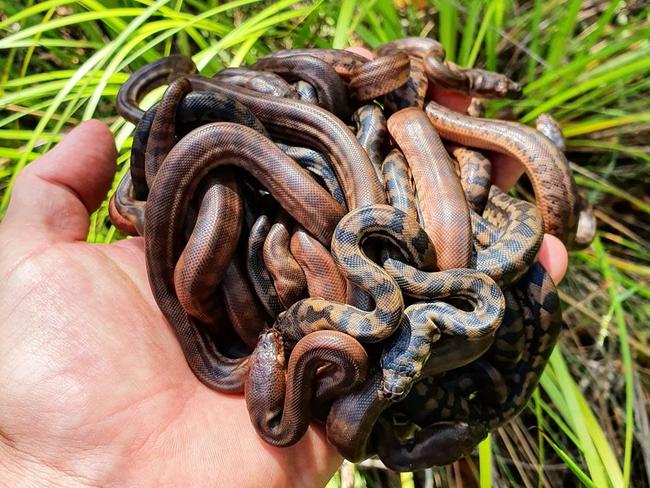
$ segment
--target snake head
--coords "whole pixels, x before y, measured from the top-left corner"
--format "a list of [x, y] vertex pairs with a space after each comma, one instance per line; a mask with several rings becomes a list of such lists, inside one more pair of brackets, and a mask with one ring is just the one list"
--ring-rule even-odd
[[252, 361], [255, 363], [262, 363], [268, 365], [277, 364], [279, 368], [284, 368], [285, 364], [285, 353], [282, 335], [277, 329], [271, 328], [262, 331], [259, 336], [257, 345], [252, 355]]
[[410, 392], [414, 379], [412, 376], [405, 372], [401, 372], [393, 370], [385, 369], [383, 371], [383, 378], [377, 395], [382, 399], [394, 402], [397, 402], [401, 400]]
[[464, 72], [468, 79], [469, 85], [469, 94], [476, 97], [487, 98], [499, 98], [518, 99], [522, 97], [522, 86], [504, 75], [497, 73], [480, 69], [469, 69]]

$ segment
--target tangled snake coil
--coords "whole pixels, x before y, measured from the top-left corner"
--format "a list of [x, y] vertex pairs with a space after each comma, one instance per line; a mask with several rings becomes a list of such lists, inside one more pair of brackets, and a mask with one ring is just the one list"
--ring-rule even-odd
[[[110, 201], [110, 215], [115, 226], [127, 234], [144, 236], [148, 275], [154, 297], [177, 337], [190, 367], [202, 382], [221, 392], [244, 392], [252, 424], [263, 439], [276, 446], [289, 446], [301, 439], [312, 419], [325, 423], [329, 441], [348, 459], [357, 461], [376, 454], [391, 469], [408, 470], [450, 463], [470, 451], [490, 431], [512, 418], [527, 404], [555, 344], [562, 322], [555, 285], [535, 257], [545, 231], [569, 245], [587, 245], [595, 232], [587, 211], [583, 211], [562, 146], [561, 132], [549, 116], [540, 119], [537, 130], [512, 122], [480, 118], [452, 111], [428, 97], [433, 85], [474, 97], [472, 112], [480, 111], [479, 98], [519, 96], [521, 88], [503, 75], [476, 69], [463, 69], [447, 61], [441, 45], [432, 39], [407, 38], [379, 47], [373, 60], [339, 49], [280, 50], [246, 67], [225, 69], [210, 78], [198, 75], [192, 61], [180, 55], [164, 58], [137, 70], [121, 88], [116, 102], [119, 113], [136, 126], [129, 170]], [[521, 162], [535, 194], [535, 204], [511, 197], [491, 184], [492, 152], [503, 153]], [[145, 112], [138, 103], [151, 89], [169, 84], [161, 101]]]

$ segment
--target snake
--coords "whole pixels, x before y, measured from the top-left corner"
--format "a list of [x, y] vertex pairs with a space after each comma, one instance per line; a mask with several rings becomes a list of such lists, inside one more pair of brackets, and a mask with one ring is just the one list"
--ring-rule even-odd
[[388, 130], [407, 160], [414, 183], [424, 228], [431, 239], [437, 251], [439, 269], [463, 268], [468, 266], [471, 250], [471, 231], [469, 211], [459, 180], [456, 176], [453, 164], [440, 138], [424, 112], [417, 108], [406, 108], [392, 115], [387, 122]]
[[308, 82], [301, 80], [296, 81], [293, 85], [298, 95], [299, 99], [308, 103], [318, 104], [318, 99], [316, 91]]
[[298, 226], [294, 231], [291, 237], [290, 248], [292, 254], [304, 272], [309, 296], [319, 297], [330, 302], [345, 303], [347, 296], [347, 282], [331, 255], [328, 249], [315, 239], [304, 229]]
[[[578, 212], [578, 220], [574, 239], [570, 244], [573, 249], [583, 249], [589, 246], [594, 239], [597, 229], [597, 222], [591, 204], [584, 198], [578, 194], [577, 210]], [[544, 113], [537, 117], [536, 122], [536, 129], [540, 132], [556, 145], [560, 151], [566, 152], [566, 143], [560, 125], [550, 114]]]
[[470, 211], [481, 214], [488, 200], [488, 193], [484, 190], [491, 185], [492, 175], [492, 162], [480, 152], [463, 147], [452, 147], [451, 154], [453, 155], [462, 188], [466, 198]]
[[286, 49], [274, 52], [266, 58], [283, 58], [301, 55], [315, 57], [330, 65], [343, 81], [348, 82], [350, 98], [358, 103], [365, 103], [388, 94], [405, 84], [409, 76], [410, 66], [410, 61], [407, 55], [397, 50], [387, 53], [383, 56], [371, 60], [361, 55], [340, 49]]
[[247, 90], [243, 88], [226, 86], [208, 78], [191, 75], [187, 77], [195, 89], [213, 91], [226, 95], [231, 95], [238, 101], [250, 109], [274, 138], [314, 149], [327, 156], [342, 187], [348, 209], [385, 202], [385, 196], [377, 176], [367, 155], [349, 128], [339, 119], [320, 107], [299, 100], [279, 99]]
[[271, 276], [281, 304], [285, 309], [302, 298], [307, 290], [307, 279], [300, 264], [293, 255], [290, 246], [292, 235], [292, 221], [286, 214], [281, 213], [272, 225], [263, 244], [263, 257], [264, 263]]
[[407, 55], [399, 51], [395, 51], [384, 56], [367, 61], [356, 71], [350, 80], [349, 87], [351, 98], [361, 103], [366, 103], [390, 93], [402, 86], [407, 82], [410, 71], [410, 61]]
[[404, 212], [412, 218], [417, 220], [419, 217], [416, 199], [415, 198], [415, 189], [413, 188], [411, 171], [403, 154], [398, 148], [393, 148], [385, 158], [382, 164], [382, 175], [389, 204], [399, 209]]
[[[222, 80], [258, 92], [281, 98], [299, 98], [318, 105], [318, 94], [314, 87], [306, 81], [300, 79], [292, 85], [274, 72], [257, 71], [249, 68], [227, 68], [214, 75], [213, 79]], [[278, 146], [304, 168], [310, 171], [321, 185], [328, 189], [338, 202], [345, 206], [344, 196], [331, 166], [325, 157], [317, 151], [307, 148], [278, 143]]]
[[256, 346], [260, 333], [273, 322], [265, 311], [248, 279], [246, 268], [239, 257], [235, 254], [224, 274], [222, 281], [217, 291], [220, 300], [232, 326], [237, 335], [244, 343], [253, 348]]
[[[158, 111], [159, 102], [141, 115], [137, 122], [131, 154], [130, 172], [124, 176], [111, 200], [109, 209], [112, 222], [121, 230], [129, 235], [143, 235], [144, 225], [144, 205], [148, 192], [145, 166], [146, 150], [151, 139], [151, 145], [166, 144], [167, 148], [171, 145], [170, 140], [169, 128], [163, 124], [158, 124], [167, 134], [167, 139], [154, 131], [152, 137], [152, 127]], [[193, 92], [185, 94], [177, 92], [174, 96], [181, 99], [172, 103], [171, 111], [175, 111], [175, 119], [171, 125], [175, 131], [175, 138], [180, 138], [194, 128], [209, 122], [225, 121], [239, 123], [255, 129], [262, 134], [266, 134], [265, 128], [248, 109], [230, 97], [210, 92]], [[123, 112], [135, 113], [139, 107], [122, 107], [121, 100], [135, 100], [145, 96], [139, 92], [133, 93], [134, 87], [148, 88], [148, 85], [139, 84], [131, 85], [126, 84], [119, 91], [132, 91], [128, 96], [118, 97], [118, 107]], [[151, 73], [163, 69], [169, 69], [168, 63], [160, 61], [144, 67], [133, 75], [136, 78], [141, 76], [152, 77]], [[173, 94], [167, 91], [162, 99], [168, 98]], [[165, 150], [158, 150], [159, 154], [166, 155]]]
[[[506, 399], [498, 403], [480, 393], [476, 396], [468, 395], [469, 401], [455, 395], [454, 390], [459, 381], [458, 377], [451, 377], [448, 382], [432, 381], [431, 387], [418, 392], [417, 384], [408, 399], [398, 405], [413, 405], [406, 411], [424, 425], [415, 435], [406, 439], [400, 439], [386, 421], [380, 424], [377, 443], [379, 457], [389, 468], [397, 470], [415, 470], [438, 464], [446, 464], [470, 452], [474, 445], [492, 430], [509, 420], [525, 407], [536, 385], [556, 342], [562, 323], [559, 299], [552, 281], [540, 263], [534, 263], [526, 275], [512, 288], [523, 311], [525, 334], [524, 350], [520, 360], [515, 366], [502, 372]], [[480, 385], [472, 384], [471, 391], [481, 390]], [[432, 420], [426, 416], [438, 419], [445, 413], [442, 420]], [[492, 395], [492, 388], [486, 389]]]
[[[273, 310], [269, 310], [269, 311], [276, 312], [279, 310], [277, 307]], [[259, 280], [255, 279], [254, 278], [253, 283], [259, 283]], [[163, 154], [164, 152], [165, 151], [161, 151], [160, 154]]]
[[550, 140], [534, 129], [509, 121], [476, 118], [455, 112], [431, 100], [425, 107], [425, 111], [434, 127], [442, 137], [464, 146], [502, 153], [512, 157], [521, 163], [532, 185], [535, 195], [535, 201], [542, 214], [545, 232], [554, 235], [567, 244], [571, 239], [577, 222], [575, 182], [565, 156]]
[[[235, 250], [239, 229], [238, 218], [224, 224], [222, 214], [229, 216], [241, 215], [241, 201], [236, 184], [232, 178], [227, 188], [217, 180], [206, 190], [193, 231], [176, 266], [175, 285], [178, 297], [187, 312], [202, 323], [209, 323], [215, 316], [214, 290], [221, 280]], [[198, 121], [232, 119], [251, 126], [261, 133], [266, 133], [262, 126], [246, 108], [222, 96], [206, 93], [201, 98], [187, 99], [188, 86], [186, 81], [182, 90], [176, 88], [183, 82], [182, 78], [172, 82], [160, 103], [150, 110], [155, 114], [149, 131], [153, 136], [149, 148], [149, 180], [155, 176], [156, 159], [162, 159], [176, 142], [175, 133], [180, 132], [175, 126], [190, 127]], [[234, 301], [240, 306], [242, 298], [248, 298], [248, 309], [251, 299], [247, 296], [234, 298], [242, 292], [242, 285], [227, 279], [224, 294], [225, 302], [230, 304]], [[255, 345], [241, 324], [241, 320], [229, 306], [229, 317], [239, 335], [248, 340], [249, 345]], [[142, 234], [143, 202], [136, 200], [131, 201], [130, 208], [137, 209], [136, 221]], [[238, 205], [239, 210], [235, 212], [233, 204]], [[234, 290], [228, 291], [229, 286], [235, 286]], [[220, 114], [223, 109], [228, 112], [224, 115]], [[204, 239], [208, 242], [208, 247], [204, 246]], [[186, 108], [180, 110], [184, 101]], [[160, 127], [166, 132], [160, 134]]]
[[289, 56], [263, 58], [256, 61], [250, 68], [275, 73], [284, 78], [289, 82], [304, 81], [310, 84], [315, 91], [319, 106], [332, 113], [343, 120], [347, 120], [350, 115], [346, 86], [333, 68], [326, 62], [313, 56], [296, 54]]
[[[438, 369], [457, 367], [471, 360], [484, 351], [491, 341], [495, 329], [499, 326], [503, 312], [503, 298], [497, 285], [486, 276], [471, 270], [463, 270], [416, 274], [412, 282], [420, 293], [436, 300], [406, 308], [398, 332], [391, 337], [381, 357], [381, 370], [377, 372], [350, 394], [342, 397], [335, 401], [327, 418], [327, 437], [347, 459], [358, 460], [369, 455], [367, 444], [374, 425], [382, 412], [392, 404], [408, 393], [410, 386], [435, 348], [434, 342], [440, 338], [440, 332], [462, 338], [471, 338], [478, 346], [473, 348], [457, 348], [464, 353], [459, 355], [456, 362], [452, 361], [453, 354], [444, 353], [444, 360], [437, 365]], [[450, 297], [472, 301], [475, 309], [464, 316], [461, 310], [439, 300]], [[427, 367], [428, 374], [433, 374], [437, 367], [430, 363]], [[405, 276], [405, 272], [398, 272], [396, 276]]]
[[[337, 331], [317, 331], [302, 338], [294, 347], [285, 368], [285, 355], [282, 333], [274, 328], [261, 333], [257, 346], [250, 359], [250, 373], [246, 382], [245, 393], [250, 418], [258, 434], [271, 445], [286, 447], [295, 443], [303, 436], [308, 427], [310, 416], [309, 410], [314, 396], [321, 402], [345, 393], [364, 380], [367, 373], [368, 360], [366, 352], [359, 342], [348, 335]], [[319, 369], [328, 367], [329, 375], [318, 375]]]
[[[188, 363], [199, 379], [219, 391], [241, 391], [248, 368], [248, 358], [227, 358], [218, 349], [213, 340], [194, 322], [181, 305], [175, 293], [173, 272], [180, 253], [179, 244], [182, 240], [183, 222], [190, 200], [201, 180], [212, 170], [225, 165], [233, 165], [245, 169], [270, 191], [287, 212], [322, 242], [328, 242], [345, 211], [297, 164], [266, 138], [253, 129], [226, 122], [217, 122], [195, 129], [177, 143], [163, 161], [150, 191], [145, 211], [145, 251], [149, 280], [156, 302], [176, 334]], [[291, 192], [292, 188], [304, 188], [300, 195]]]
[[146, 94], [158, 87], [176, 78], [196, 72], [196, 67], [190, 58], [180, 55], [173, 55], [162, 58], [139, 69], [121, 86], [117, 96], [116, 105], [118, 113], [128, 121], [135, 124], [143, 117], [144, 113], [139, 104]]
[[463, 93], [473, 97], [486, 98], [521, 98], [522, 88], [519, 84], [514, 82], [508, 77], [502, 74], [476, 68], [463, 68], [450, 61], [444, 61], [435, 56], [427, 56], [424, 60], [424, 67], [429, 81], [445, 88]]
[[[419, 71], [423, 69], [427, 79], [431, 83], [447, 89], [463, 93], [472, 97], [487, 98], [521, 98], [522, 87], [503, 74], [475, 68], [463, 68], [450, 61], [445, 60], [446, 54], [444, 49], [438, 41], [432, 39], [414, 37], [396, 40], [383, 45], [375, 51], [378, 56], [397, 50], [405, 52], [411, 59], [416, 61], [416, 65], [424, 67], [411, 74], [412, 84], [411, 92], [417, 94], [426, 91], [425, 83]], [[407, 99], [419, 103], [423, 101], [423, 97], [410, 95]]]
[[[505, 312], [505, 300], [496, 282], [487, 274], [467, 269], [451, 270], [443, 272], [424, 272], [395, 259], [388, 259], [383, 266], [397, 281], [404, 293], [422, 301], [406, 308], [400, 327], [390, 340], [381, 358], [381, 369], [350, 394], [341, 398], [334, 403], [327, 420], [328, 438], [347, 459], [360, 460], [375, 452], [369, 446], [372, 434], [387, 437], [393, 446], [399, 444], [380, 416], [392, 404], [407, 396], [412, 385], [422, 374], [426, 377], [464, 364], [483, 354], [492, 343]], [[487, 201], [502, 200], [493, 204], [502, 210], [497, 214], [486, 204], [486, 222], [508, 222], [490, 235], [491, 242], [477, 229], [476, 242], [489, 245], [480, 252], [490, 253], [490, 264], [482, 267], [497, 278], [503, 278], [504, 274], [493, 270], [515, 265], [519, 276], [525, 271], [542, 240], [542, 219], [533, 205], [512, 198], [504, 194], [491, 192]], [[440, 451], [430, 449], [431, 445], [450, 445], [449, 458], [426, 458], [426, 462], [441, 464], [449, 459], [453, 460], [473, 447], [486, 433], [485, 427], [461, 422], [448, 422], [425, 430], [414, 443], [427, 453]], [[389, 202], [412, 215], [416, 215], [414, 190], [410, 187], [409, 166], [399, 150], [393, 150], [384, 163]], [[435, 355], [436, 339], [440, 340], [440, 347], [445, 348], [449, 342], [441, 339], [440, 331], [456, 340], [469, 339], [460, 346], [456, 364], [447, 361], [449, 354]], [[469, 314], [440, 300], [451, 296], [470, 301], [474, 307]], [[463, 181], [468, 190], [477, 190], [474, 172], [465, 171]], [[521, 241], [528, 253], [518, 253], [518, 249], [503, 248], [504, 240]], [[520, 235], [512, 230], [524, 225], [527, 231]], [[371, 434], [375, 424], [382, 433]], [[396, 451], [403, 452], [406, 447], [396, 447]]]
[[306, 147], [292, 146], [281, 143], [276, 144], [290, 157], [296, 161], [300, 166], [309, 171], [319, 184], [329, 192], [342, 206], [346, 207], [345, 195], [337, 178], [334, 170], [326, 157], [318, 151]]
[[[395, 443], [394, 432], [384, 429], [383, 436], [379, 436], [379, 423], [383, 425], [382, 416], [397, 400], [381, 394], [382, 372], [378, 368], [368, 373], [368, 378], [349, 393], [338, 398], [332, 405], [326, 420], [326, 430], [328, 439], [347, 460], [357, 462], [376, 454], [378, 450], [378, 443], [386, 441]], [[431, 353], [421, 373], [427, 378], [463, 366], [483, 355], [495, 339], [489, 335], [482, 339], [469, 342], [461, 338], [445, 335], [431, 346]], [[457, 433], [444, 444], [434, 445], [433, 449], [427, 449], [429, 456], [435, 453], [444, 453], [446, 449], [456, 446], [465, 453], [472, 449], [485, 434], [485, 429], [471, 428], [466, 422], [455, 422]], [[481, 438], [475, 439], [475, 435], [480, 429]], [[439, 436], [430, 440], [439, 440]], [[379, 442], [376, 437], [383, 437]], [[448, 462], [454, 462], [455, 457]], [[451, 427], [452, 421], [447, 424]], [[475, 434], [469, 437], [470, 432]]]
[[[388, 400], [381, 400], [375, 395], [374, 408], [366, 411], [364, 428], [356, 430], [348, 428], [347, 432], [360, 433], [357, 438], [344, 439], [346, 454], [358, 459], [376, 452], [385, 465], [398, 471], [415, 470], [430, 466], [447, 464], [470, 452], [473, 448], [487, 433], [518, 413], [526, 404], [554, 345], [561, 325], [558, 302], [553, 283], [540, 265], [533, 265], [529, 273], [518, 286], [524, 289], [522, 300], [528, 316], [522, 356], [516, 366], [508, 373], [503, 402], [493, 406], [491, 401], [481, 402], [482, 396], [474, 400], [471, 406], [454, 397], [453, 390], [445, 392], [439, 381], [431, 381], [431, 386], [420, 391], [418, 383], [409, 397], [395, 406], [414, 406], [405, 410], [408, 416], [423, 425], [413, 435], [406, 438], [400, 437], [387, 417], [380, 415], [389, 405]], [[454, 354], [447, 352], [439, 356], [431, 356], [446, 365], [428, 369], [427, 376], [451, 369], [480, 355], [491, 342], [476, 342], [476, 349], [456, 348], [455, 353], [461, 356], [457, 364], [453, 363]], [[337, 412], [351, 410], [350, 399], [344, 397], [340, 405], [334, 404], [331, 411], [332, 421], [328, 418], [328, 435], [339, 433], [342, 429], [336, 427]], [[431, 417], [438, 419], [439, 412], [447, 412], [447, 418], [432, 421]], [[374, 396], [374, 389], [362, 393], [366, 399]], [[455, 385], [460, 379], [451, 377], [446, 385]], [[494, 395], [495, 387], [486, 387], [489, 394]], [[465, 409], [469, 412], [464, 417], [457, 414]], [[338, 446], [337, 437], [329, 437]], [[504, 330], [511, 330], [510, 324], [506, 324]], [[426, 412], [430, 418], [422, 418]], [[367, 433], [373, 425], [372, 434]]]
[[191, 60], [177, 55], [146, 66], [136, 72], [122, 88], [118, 97], [119, 112], [137, 122], [144, 114], [138, 104], [148, 91], [164, 83], [171, 77], [187, 79], [195, 92], [210, 92], [223, 97], [227, 97], [248, 108], [274, 138], [307, 147], [319, 151], [327, 157], [343, 187], [348, 208], [385, 202], [385, 196], [370, 160], [352, 132], [341, 120], [322, 108], [303, 101], [275, 97], [193, 74], [197, 70]]
[[[521, 256], [517, 259], [506, 259], [502, 261], [517, 262], [526, 273], [522, 278], [518, 271], [517, 283], [504, 292], [507, 306], [502, 324], [496, 332], [496, 336], [479, 369], [477, 363], [455, 370], [461, 373], [450, 376], [444, 387], [428, 373], [401, 405], [410, 419], [421, 426], [413, 435], [405, 439], [399, 437], [388, 418], [379, 418], [376, 423], [376, 443], [378, 455], [387, 466], [396, 470], [419, 469], [426, 466], [447, 464], [466, 454], [491, 430], [499, 426], [520, 411], [529, 399], [555, 343], [561, 326], [561, 315], [555, 286], [542, 266], [536, 263], [528, 270], [526, 265], [531, 257]], [[503, 211], [515, 217], [523, 210], [534, 216], [536, 209], [526, 202], [520, 202], [500, 192], [494, 193], [496, 187], [492, 185], [482, 216], [484, 226], [493, 226], [494, 235], [482, 234], [480, 230], [474, 229], [476, 243], [490, 248], [499, 242], [498, 222], [506, 215], [490, 212], [490, 203], [497, 197], [507, 197], [502, 203]], [[478, 184], [477, 175], [490, 174], [489, 160], [472, 151], [461, 158], [461, 173], [464, 190], [469, 200], [475, 192], [487, 193], [487, 186]], [[480, 379], [487, 372], [495, 372], [487, 377], [482, 387], [493, 397], [499, 390], [502, 397], [499, 404], [493, 407], [485, 407], [491, 402], [480, 396], [470, 402], [463, 400], [480, 388]], [[469, 378], [470, 385], [462, 398], [456, 394], [456, 385], [467, 383]], [[541, 239], [542, 222], [538, 214], [536, 221], [537, 248]], [[512, 211], [519, 204], [529, 207]], [[500, 280], [502, 286], [515, 282]], [[476, 166], [489, 166], [477, 170]], [[513, 336], [522, 339], [512, 341]], [[498, 367], [491, 366], [490, 360]]]
[[407, 260], [424, 269], [432, 267], [435, 262], [435, 251], [426, 234], [417, 221], [411, 219], [403, 212], [390, 206], [378, 204], [359, 208], [348, 213], [339, 222], [333, 235], [330, 249], [333, 258], [347, 280], [369, 294], [374, 301], [374, 309], [365, 310], [346, 304], [335, 303], [315, 297], [303, 299], [278, 316], [275, 326], [281, 330], [286, 341], [295, 343], [302, 337], [316, 330], [337, 330], [348, 334], [363, 343], [379, 342], [390, 336], [398, 326], [404, 307], [402, 295], [395, 280], [386, 274], [380, 266], [369, 258], [362, 246], [363, 241], [372, 237], [378, 237], [394, 243]]
[[[215, 315], [215, 305], [214, 294], [236, 250], [243, 218], [243, 205], [241, 191], [231, 170], [221, 169], [202, 182], [197, 192], [201, 202], [195, 224], [175, 267], [174, 274], [174, 285], [178, 299], [188, 314], [203, 323], [210, 323]], [[218, 214], [215, 209], [221, 210]]]
[[536, 129], [540, 132], [556, 145], [560, 151], [565, 152], [566, 150], [566, 143], [559, 123], [549, 113], [544, 113], [536, 118]]
[[116, 228], [127, 235], [144, 235], [144, 221], [145, 201], [136, 197], [131, 174], [128, 170], [118, 184], [109, 202], [109, 216], [112, 223]]
[[268, 214], [262, 213], [257, 219], [251, 228], [246, 251], [246, 260], [248, 275], [257, 295], [266, 311], [273, 319], [284, 310], [280, 297], [270, 272], [264, 261], [264, 246], [271, 228], [271, 220]]
[[408, 79], [406, 83], [385, 96], [383, 100], [385, 108], [388, 113], [394, 113], [404, 108], [413, 107], [423, 109], [428, 88], [428, 79], [424, 67], [424, 63], [422, 59], [415, 57], [410, 57], [410, 69]]
[[372, 102], [368, 104], [363, 105], [353, 113], [352, 120], [356, 126], [357, 130], [356, 135], [359, 142], [362, 147], [366, 152], [377, 174], [379, 180], [383, 181], [381, 169], [385, 151], [385, 144], [387, 133], [386, 119], [380, 107]]
[[255, 70], [250, 67], [244, 68], [227, 68], [216, 73], [213, 78], [236, 86], [240, 86], [247, 89], [272, 96], [282, 98], [289, 98], [298, 99], [300, 95], [294, 86], [279, 75], [274, 72], [261, 71]]
[[322, 49], [308, 48], [301, 48], [297, 49], [284, 49], [278, 50], [266, 56], [275, 58], [298, 55], [307, 55], [315, 57], [329, 64], [344, 81], [348, 82], [369, 59], [359, 54], [344, 49], [326, 48]]
[[410, 66], [409, 77], [406, 83], [384, 97], [384, 104], [387, 111], [393, 113], [408, 107], [414, 107], [422, 109], [424, 105], [429, 83], [424, 64], [424, 58], [428, 55], [445, 57], [445, 52], [441, 45], [434, 40], [423, 38], [409, 38], [390, 42], [381, 46], [375, 50], [375, 56], [381, 56], [396, 50], [406, 53], [410, 59]]

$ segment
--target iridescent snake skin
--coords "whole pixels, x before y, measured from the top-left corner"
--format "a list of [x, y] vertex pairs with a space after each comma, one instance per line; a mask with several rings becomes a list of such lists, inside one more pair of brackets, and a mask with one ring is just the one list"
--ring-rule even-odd
[[[109, 210], [114, 225], [127, 234], [144, 236], [148, 277], [155, 300], [177, 337], [190, 368], [202, 382], [220, 392], [244, 393], [252, 424], [266, 443], [286, 447], [299, 441], [313, 419], [325, 423], [328, 440], [350, 461], [377, 455], [392, 470], [409, 470], [449, 463], [470, 452], [481, 439], [525, 408], [559, 334], [562, 319], [554, 283], [535, 258], [545, 232], [584, 245], [588, 238], [576, 238], [579, 208], [575, 184], [561, 146], [561, 132], [544, 121], [540, 132], [516, 123], [472, 117], [452, 111], [428, 97], [430, 84], [482, 98], [519, 96], [520, 87], [503, 75], [453, 65], [435, 40], [410, 38], [380, 46], [373, 61], [347, 51], [331, 49], [282, 50], [263, 57], [250, 66], [224, 69], [210, 78], [199, 75], [192, 61], [182, 56], [167, 57], [137, 70], [121, 88], [117, 100], [118, 113], [136, 126], [129, 170], [111, 199]], [[491, 183], [491, 152], [504, 153], [522, 163], [535, 195], [535, 204], [509, 196]], [[163, 98], [146, 112], [138, 104], [149, 91], [167, 83]]]

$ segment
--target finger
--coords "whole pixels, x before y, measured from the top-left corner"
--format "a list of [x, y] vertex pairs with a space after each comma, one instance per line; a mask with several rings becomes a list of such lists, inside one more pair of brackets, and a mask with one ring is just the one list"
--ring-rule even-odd
[[116, 150], [111, 132], [105, 124], [99, 121], [91, 120], [83, 123], [74, 129], [53, 149], [23, 169], [16, 179], [3, 227], [10, 227], [12, 233], [21, 233], [32, 239], [36, 238], [41, 239], [45, 238], [58, 241], [84, 240], [87, 235], [89, 214], [98, 207], [110, 187], [116, 169]]
[[498, 153], [492, 153], [490, 158], [493, 163], [492, 176], [492, 181], [500, 188], [504, 191], [509, 191], [519, 179], [524, 172], [523, 165], [515, 159], [504, 154]]
[[471, 101], [471, 97], [460, 93], [444, 89], [430, 82], [428, 90], [428, 96], [438, 103], [457, 112], [465, 114], [466, 113]]
[[369, 50], [365, 48], [361, 47], [351, 47], [344, 49], [346, 50], [354, 53], [364, 57], [371, 60], [374, 58], [374, 54]]
[[539, 261], [544, 267], [551, 277], [555, 284], [559, 284], [565, 275], [568, 267], [568, 254], [566, 248], [560, 240], [554, 236], [549, 234], [545, 234], [544, 238], [537, 257]]
[[[503, 190], [507, 191], [512, 188], [524, 172], [523, 166], [516, 160], [504, 154], [498, 153], [491, 153], [490, 158], [493, 163], [492, 181]], [[463, 94], [447, 90], [435, 85], [431, 84], [429, 88], [429, 97], [441, 104], [457, 112], [465, 114], [471, 102], [471, 97]]]

